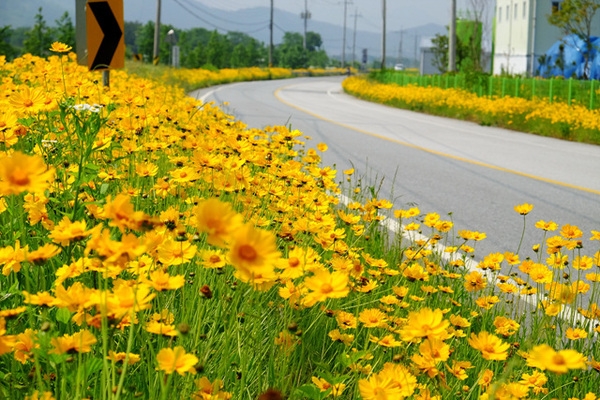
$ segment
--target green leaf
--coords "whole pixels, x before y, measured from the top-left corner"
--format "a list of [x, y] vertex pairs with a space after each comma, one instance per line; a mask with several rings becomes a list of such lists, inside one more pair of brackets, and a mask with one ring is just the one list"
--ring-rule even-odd
[[71, 313], [68, 309], [64, 308], [59, 308], [56, 313], [56, 320], [65, 324], [68, 324], [71, 318]]
[[295, 390], [294, 394], [298, 396], [302, 396], [302, 398], [305, 398], [313, 400], [321, 400], [323, 395], [323, 394], [318, 388], [311, 384], [306, 384], [302, 386]]

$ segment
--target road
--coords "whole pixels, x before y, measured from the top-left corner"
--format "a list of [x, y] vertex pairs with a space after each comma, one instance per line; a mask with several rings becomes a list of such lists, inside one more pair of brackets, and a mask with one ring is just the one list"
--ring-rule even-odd
[[308, 144], [314, 148], [318, 142], [325, 142], [330, 148], [323, 156], [324, 165], [336, 166], [339, 180], [343, 179], [341, 171], [353, 167], [362, 179], [363, 187], [382, 185], [378, 196], [393, 201], [396, 209], [417, 205], [423, 213], [436, 212], [444, 218], [452, 218], [457, 230], [467, 229], [485, 232], [488, 238], [477, 244], [477, 259], [491, 252], [516, 251], [523, 227], [523, 218], [513, 210], [514, 205], [527, 202], [536, 206], [527, 218], [527, 231], [520, 258], [535, 257], [530, 245], [542, 241], [542, 232], [532, 227], [537, 220], [553, 220], [560, 225], [567, 224], [577, 225], [584, 231], [584, 253], [593, 254], [600, 248], [600, 242], [589, 242], [590, 230], [600, 230], [600, 146], [574, 143], [439, 117], [430, 116], [362, 101], [342, 93], [340, 77], [298, 78], [289, 80], [239, 83], [204, 89], [190, 95], [213, 102], [251, 127], [261, 128], [267, 125], [288, 125], [312, 137]]

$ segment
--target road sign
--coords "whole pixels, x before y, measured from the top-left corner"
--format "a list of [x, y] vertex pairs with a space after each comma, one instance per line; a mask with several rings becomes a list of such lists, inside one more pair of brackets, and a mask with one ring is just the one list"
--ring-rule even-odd
[[120, 68], [124, 67], [125, 46], [124, 41], [124, 23], [123, 0], [88, 0], [86, 10], [87, 42], [87, 54], [88, 66], [90, 70], [98, 70]]

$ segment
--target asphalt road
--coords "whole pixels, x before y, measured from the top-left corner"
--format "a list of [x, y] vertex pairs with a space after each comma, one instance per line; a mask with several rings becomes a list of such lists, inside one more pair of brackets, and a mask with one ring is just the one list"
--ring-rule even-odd
[[336, 166], [339, 180], [343, 179], [341, 171], [354, 166], [364, 185], [382, 186], [378, 197], [393, 200], [396, 209], [417, 205], [423, 213], [437, 212], [444, 218], [452, 218], [457, 230], [467, 229], [485, 232], [488, 238], [477, 244], [477, 259], [491, 252], [516, 251], [523, 226], [523, 218], [513, 210], [514, 206], [525, 202], [534, 204], [535, 208], [527, 217], [527, 231], [520, 257], [535, 256], [530, 245], [542, 241], [542, 232], [532, 227], [537, 220], [552, 220], [560, 224], [578, 225], [583, 231], [585, 253], [592, 255], [600, 248], [600, 242], [589, 242], [590, 230], [600, 230], [600, 147], [569, 142], [396, 109], [359, 100], [343, 93], [340, 77], [326, 78], [305, 78], [277, 81], [239, 83], [201, 90], [190, 94], [216, 104], [251, 127], [261, 128], [267, 125], [288, 125], [312, 137], [308, 144], [313, 147], [320, 142], [328, 143], [329, 149], [323, 156], [324, 165]]

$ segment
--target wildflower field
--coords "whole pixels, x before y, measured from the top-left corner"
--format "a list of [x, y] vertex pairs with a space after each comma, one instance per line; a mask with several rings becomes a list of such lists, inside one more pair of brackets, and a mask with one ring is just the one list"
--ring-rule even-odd
[[562, 139], [593, 144], [600, 144], [600, 109], [591, 109], [585, 104], [550, 101], [546, 98], [536, 98], [531, 99], [509, 96], [497, 96], [483, 97], [473, 92], [461, 88], [423, 87], [411, 84], [403, 86], [393, 83], [382, 83], [368, 77], [362, 76], [346, 80], [343, 85], [346, 92], [364, 99], [396, 107], [442, 116], [471, 121], [487, 126], [495, 126]]
[[[337, 172], [319, 161], [326, 143], [308, 149], [304, 133], [281, 126], [251, 129], [212, 105], [188, 98], [182, 88], [113, 70], [110, 89], [102, 86], [101, 75], [76, 65], [66, 47], [55, 42], [50, 59], [26, 56], [7, 63], [0, 57], [0, 197], [0, 399], [327, 399], [518, 399], [594, 399], [599, 395], [600, 351], [598, 347], [600, 231], [582, 232], [575, 226], [535, 220], [540, 242], [534, 249], [519, 249], [520, 232], [515, 232], [515, 253], [476, 254], [477, 243], [487, 236], [482, 232], [462, 230], [435, 213], [422, 214], [417, 208], [395, 209], [390, 201], [360, 190], [353, 170]], [[536, 214], [533, 204], [515, 205], [515, 216], [525, 222]], [[401, 225], [404, 235], [390, 235], [383, 224], [392, 221]], [[193, 71], [171, 71], [175, 74], [193, 75]]]

